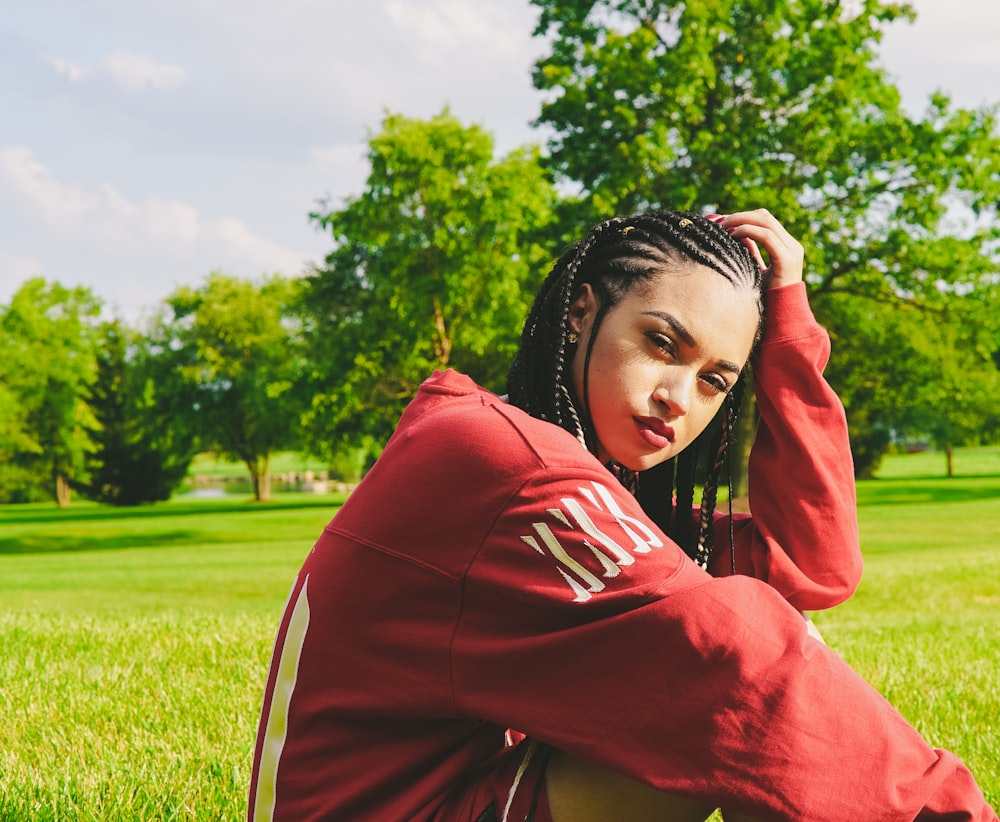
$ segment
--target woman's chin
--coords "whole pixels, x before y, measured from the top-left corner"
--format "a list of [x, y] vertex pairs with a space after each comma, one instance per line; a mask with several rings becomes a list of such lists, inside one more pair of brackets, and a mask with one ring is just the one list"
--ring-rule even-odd
[[634, 472], [640, 472], [648, 470], [662, 464], [675, 456], [675, 450], [671, 448], [653, 454], [636, 456], [616, 461], [616, 463]]

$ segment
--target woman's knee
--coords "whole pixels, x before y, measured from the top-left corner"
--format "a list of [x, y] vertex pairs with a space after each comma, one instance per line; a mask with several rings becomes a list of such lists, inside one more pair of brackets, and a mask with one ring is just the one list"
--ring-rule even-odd
[[664, 793], [635, 780], [582, 759], [554, 750], [546, 768], [546, 790], [553, 822], [604, 822], [621, 819], [636, 822], [703, 822], [715, 811], [713, 806], [690, 798]]

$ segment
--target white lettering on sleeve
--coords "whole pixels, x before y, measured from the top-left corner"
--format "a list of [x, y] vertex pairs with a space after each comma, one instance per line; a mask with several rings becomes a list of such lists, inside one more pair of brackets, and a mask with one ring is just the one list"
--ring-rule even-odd
[[586, 590], [592, 593], [603, 590], [605, 585], [602, 581], [569, 555], [563, 548], [547, 524], [543, 523], [534, 523], [533, 527], [543, 543], [555, 559], [572, 571], [586, 585]]
[[[664, 543], [655, 532], [642, 520], [625, 513], [609, 489], [597, 482], [592, 482], [590, 487], [580, 487], [578, 491], [582, 500], [571, 497], [560, 498], [561, 508], [547, 508], [547, 513], [560, 524], [571, 531], [579, 529], [596, 543], [584, 538], [582, 544], [602, 566], [604, 579], [619, 577], [622, 567], [633, 565], [636, 561], [635, 555], [649, 554], [653, 548], [663, 547]], [[592, 594], [605, 590], [606, 584], [567, 552], [549, 525], [538, 521], [532, 527], [544, 546], [540, 545], [535, 535], [522, 535], [521, 539], [540, 554], [545, 555], [547, 550], [561, 565], [557, 570], [573, 591], [576, 602], [588, 601]], [[598, 526], [587, 510], [587, 506], [610, 515], [632, 543], [630, 550]], [[580, 541], [577, 537], [570, 545], [579, 547]]]
[[608, 489], [596, 481], [592, 484], [597, 494], [607, 507], [610, 514], [614, 516], [625, 532], [634, 541], [634, 552], [639, 553], [649, 553], [652, 548], [663, 547], [663, 541], [642, 521], [625, 513], [621, 508]]
[[568, 497], [561, 500], [561, 501], [582, 530], [610, 551], [619, 565], [632, 565], [635, 561], [634, 557], [610, 537], [599, 529], [577, 500]]

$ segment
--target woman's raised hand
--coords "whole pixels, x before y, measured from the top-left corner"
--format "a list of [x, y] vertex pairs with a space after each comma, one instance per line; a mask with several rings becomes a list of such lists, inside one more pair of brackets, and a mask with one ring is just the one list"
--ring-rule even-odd
[[[765, 288], [775, 288], [803, 282], [804, 250], [802, 246], [766, 208], [723, 215], [708, 216], [729, 231], [731, 235], [745, 242], [764, 274]], [[768, 256], [769, 266], [764, 260], [759, 247], [764, 248]]]

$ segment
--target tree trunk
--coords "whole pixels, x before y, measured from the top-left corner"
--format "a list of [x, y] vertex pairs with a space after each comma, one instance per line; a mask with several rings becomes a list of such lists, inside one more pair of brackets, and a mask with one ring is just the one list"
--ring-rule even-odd
[[443, 310], [438, 297], [434, 297], [434, 323], [437, 332], [434, 341], [433, 346], [439, 368], [447, 368], [450, 361], [450, 353], [452, 349], [452, 341], [448, 333]]
[[269, 472], [269, 454], [262, 457], [248, 458], [244, 460], [250, 474], [254, 500], [258, 502], [271, 501], [271, 480]]
[[71, 489], [67, 477], [55, 467], [53, 470], [53, 482], [54, 498], [58, 507], [63, 508], [69, 507], [71, 503]]
[[945, 447], [946, 464], [947, 470], [946, 476], [950, 478], [954, 477], [954, 450], [952, 444], [946, 444]]

